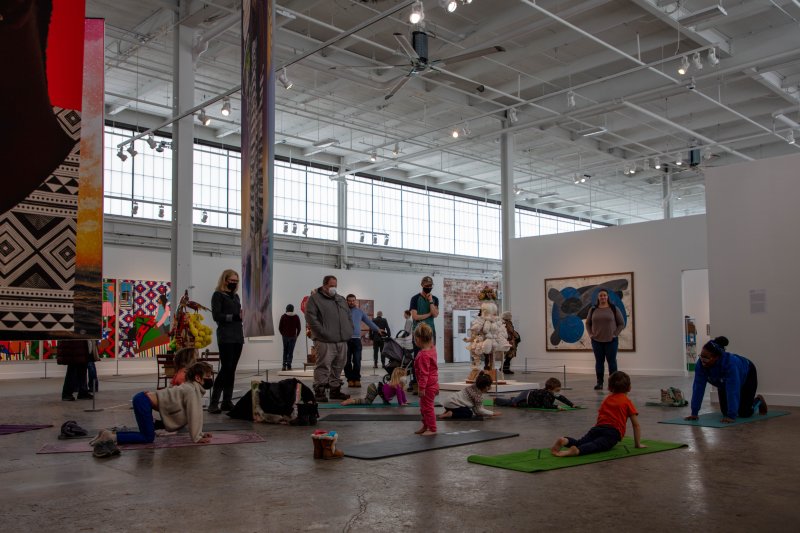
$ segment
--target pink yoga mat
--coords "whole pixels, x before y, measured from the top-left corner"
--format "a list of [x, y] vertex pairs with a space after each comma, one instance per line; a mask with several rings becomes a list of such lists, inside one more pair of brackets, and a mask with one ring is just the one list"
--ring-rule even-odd
[[2, 424], [0, 427], [0, 435], [4, 435], [29, 431], [46, 428], [53, 427], [51, 424], [41, 425], [24, 425], [6, 424]]
[[[163, 437], [157, 437], [153, 443], [147, 444], [129, 444], [119, 445], [120, 450], [133, 450], [195, 446], [253, 443], [265, 442], [264, 438], [258, 434], [250, 432], [222, 432], [214, 433], [210, 443], [204, 444], [194, 443], [188, 435], [178, 435]], [[92, 452], [93, 448], [85, 439], [76, 441], [61, 441], [44, 445], [36, 454]]]

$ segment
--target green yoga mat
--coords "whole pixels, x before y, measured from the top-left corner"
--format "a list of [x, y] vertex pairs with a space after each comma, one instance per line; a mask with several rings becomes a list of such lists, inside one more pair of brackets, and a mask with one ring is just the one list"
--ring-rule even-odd
[[568, 457], [553, 457], [549, 448], [535, 449], [519, 452], [491, 456], [473, 455], [467, 458], [468, 462], [529, 473], [575, 466], [671, 450], [687, 446], [686, 444], [651, 440], [641, 440], [648, 448], [634, 448], [633, 437], [625, 437], [622, 441], [609, 451], [582, 456]]
[[700, 414], [698, 420], [686, 420], [682, 417], [660, 421], [659, 423], [666, 424], [686, 425], [695, 426], [719, 428], [724, 428], [754, 422], [761, 421], [790, 414], [785, 411], [770, 411], [765, 415], [760, 415], [756, 414], [749, 418], [737, 418], [733, 423], [725, 423], [721, 422], [723, 415], [719, 412], [706, 413]]
[[[385, 404], [377, 398], [373, 404], [358, 404], [342, 405], [339, 403], [318, 403], [318, 409], [337, 409], [360, 408], [395, 408], [393, 409], [402, 408], [395, 403]], [[410, 402], [402, 407], [414, 407], [419, 408], [419, 402]]]

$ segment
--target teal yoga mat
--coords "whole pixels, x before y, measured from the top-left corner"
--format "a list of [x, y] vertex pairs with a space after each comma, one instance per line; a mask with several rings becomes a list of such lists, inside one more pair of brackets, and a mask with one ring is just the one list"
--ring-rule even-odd
[[648, 448], [634, 448], [633, 437], [625, 437], [622, 441], [609, 451], [582, 456], [568, 457], [554, 457], [549, 448], [535, 449], [519, 452], [489, 456], [472, 455], [467, 458], [468, 462], [478, 464], [529, 473], [569, 467], [666, 451], [688, 446], [685, 444], [651, 440], [641, 440]]
[[[339, 403], [318, 403], [318, 409], [337, 409], [360, 408], [386, 408], [390, 409], [392, 408], [396, 409], [401, 408], [396, 403], [386, 404], [377, 399], [373, 404], [360, 404], [342, 405]], [[419, 408], [419, 402], [409, 402], [404, 407], [412, 407]]]
[[666, 424], [686, 425], [695, 426], [719, 428], [724, 428], [754, 422], [765, 420], [790, 414], [789, 412], [783, 411], [771, 411], [765, 415], [760, 415], [756, 414], [749, 418], [737, 418], [733, 423], [721, 423], [723, 416], [720, 412], [704, 413], [699, 415], [699, 419], [695, 421], [686, 420], [682, 417], [660, 421], [659, 423]]

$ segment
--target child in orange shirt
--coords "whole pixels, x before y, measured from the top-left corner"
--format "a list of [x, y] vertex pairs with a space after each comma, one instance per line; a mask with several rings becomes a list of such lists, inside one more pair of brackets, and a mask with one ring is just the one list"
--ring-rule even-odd
[[[610, 450], [624, 437], [628, 418], [630, 418], [634, 436], [634, 443], [636, 448], [645, 448], [640, 439], [640, 426], [638, 420], [638, 413], [635, 407], [627, 395], [631, 388], [630, 378], [625, 372], [617, 371], [610, 375], [608, 389], [612, 393], [605, 398], [600, 406], [596, 423], [580, 440], [569, 437], [560, 437], [551, 448], [552, 455], [562, 457], [582, 455]], [[561, 449], [568, 446], [566, 450]]]
[[435, 435], [437, 431], [436, 418], [434, 407], [434, 400], [439, 391], [438, 382], [438, 371], [437, 354], [433, 339], [432, 328], [423, 322], [418, 325], [414, 332], [415, 344], [421, 348], [414, 361], [414, 373], [419, 388], [420, 408], [422, 419], [422, 427], [414, 433], [421, 435]]

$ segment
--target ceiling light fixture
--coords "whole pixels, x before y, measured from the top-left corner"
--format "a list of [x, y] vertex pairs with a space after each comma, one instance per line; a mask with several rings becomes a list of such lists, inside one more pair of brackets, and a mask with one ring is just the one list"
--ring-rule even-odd
[[523, 191], [522, 189], [518, 187], [514, 187], [514, 191], [515, 195], [520, 195]]
[[465, 137], [469, 137], [471, 135], [471, 131], [469, 127], [468, 123], [465, 122], [461, 130], [461, 132]]
[[389, 242], [389, 238], [388, 234], [387, 234], [384, 239], [384, 245], [387, 246], [388, 246]]
[[292, 233], [295, 234], [297, 233], [297, 224], [298, 223], [294, 222], [292, 224]]
[[164, 218], [165, 214], [165, 209], [162, 203], [159, 205], [158, 216], [160, 218]]
[[230, 100], [228, 97], [224, 97], [226, 98], [223, 98], [223, 103], [221, 109], [221, 114], [226, 117], [230, 115], [231, 111], [231, 107]]
[[365, 235], [363, 231], [362, 233], [361, 231], [359, 241], [360, 243], [364, 243], [365, 239]]
[[206, 223], [208, 220], [208, 214], [206, 210], [203, 210], [201, 220], [202, 223]]
[[510, 123], [514, 124], [518, 122], [519, 121], [518, 114], [516, 108], [512, 108], [514, 107], [508, 109], [506, 113]]
[[204, 109], [201, 109], [199, 113], [198, 118], [201, 124], [205, 126], [209, 126], [211, 122], [210, 116], [209, 118]]
[[795, 145], [796, 143], [795, 135], [794, 134], [794, 130], [790, 130], [786, 138], [787, 143], [791, 145]]
[[714, 5], [697, 11], [693, 13], [677, 19], [678, 23], [684, 26], [694, 26], [702, 22], [714, 19], [718, 17], [727, 15], [727, 11], [720, 5]]
[[139, 209], [138, 202], [134, 201], [132, 204], [131, 211], [131, 216], [135, 216], [138, 212]]
[[373, 151], [370, 156], [370, 161], [374, 163], [375, 162], [377, 161], [377, 152], [375, 151]]
[[679, 158], [675, 161], [676, 166], [682, 166], [683, 164], [683, 160]]
[[409, 22], [412, 24], [417, 24], [423, 21], [425, 17], [423, 4], [421, 0], [417, 0], [412, 6], [411, 11], [409, 18]]
[[167, 145], [166, 141], [161, 141], [155, 149], [157, 153], [163, 153]]
[[568, 108], [574, 108], [576, 104], [575, 94], [574, 92], [570, 90], [567, 94], [567, 104]]
[[703, 68], [703, 64], [701, 56], [699, 52], [695, 52], [692, 59], [695, 69], [700, 70], [704, 69]]
[[147, 136], [146, 142], [150, 148], [150, 149], [154, 149], [158, 146], [158, 142], [154, 139], [154, 135], [151, 133]]
[[396, 143], [392, 151], [392, 155], [395, 157], [397, 157], [400, 153], [399, 143]]
[[460, 134], [458, 128], [454, 128], [451, 132], [451, 136], [455, 139], [459, 137]]
[[303, 236], [307, 236], [308, 232], [308, 226], [305, 224], [304, 223], [304, 227], [302, 232]]
[[293, 86], [293, 82], [290, 81], [287, 74], [286, 68], [284, 67], [278, 77], [278, 79], [282, 85], [283, 85], [286, 90], [290, 90]]
[[714, 47], [713, 47], [708, 50], [707, 55], [707, 59], [710, 65], [714, 66], [718, 66], [719, 60], [716, 54], [716, 51]]
[[439, 2], [440, 6], [450, 13], [454, 12], [457, 8], [458, 4], [456, 0], [439, 0]]
[[133, 142], [131, 142], [127, 149], [127, 152], [131, 155], [129, 156], [134, 157], [139, 153], [136, 150]]
[[654, 168], [658, 170], [659, 169], [661, 169], [661, 162], [659, 157], [655, 157], [654, 160]]
[[683, 56], [681, 62], [681, 63], [677, 71], [679, 75], [685, 75], [688, 71], [690, 67], [689, 60], [687, 56]]
[[373, 234], [372, 239], [372, 243], [373, 245], [377, 245], [377, 242], [378, 238], [376, 234]]
[[585, 136], [593, 136], [608, 132], [605, 127], [592, 127], [578, 132], [581, 136], [587, 137]]
[[288, 232], [288, 222], [286, 221], [284, 221], [283, 228], [283, 232], [286, 233]]
[[117, 156], [122, 162], [126, 161], [127, 157], [123, 152], [122, 146], [118, 148]]

